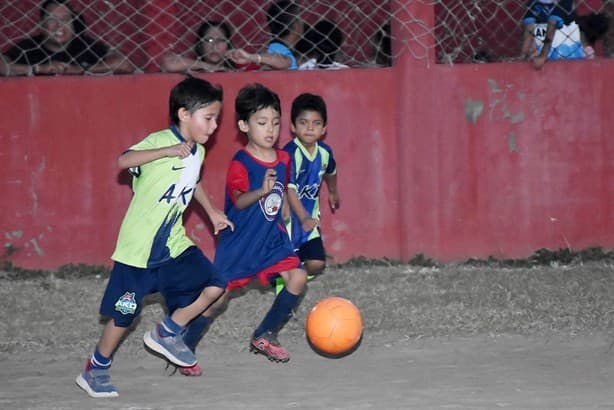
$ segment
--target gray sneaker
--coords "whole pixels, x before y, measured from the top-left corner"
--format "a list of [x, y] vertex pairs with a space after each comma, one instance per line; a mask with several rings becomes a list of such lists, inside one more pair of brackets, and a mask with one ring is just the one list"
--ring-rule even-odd
[[108, 369], [90, 369], [92, 370], [85, 371], [78, 375], [75, 381], [77, 385], [87, 393], [91, 397], [97, 398], [118, 397], [119, 395], [115, 387], [110, 382], [110, 377]]
[[181, 335], [162, 337], [160, 334], [159, 329], [160, 325], [158, 324], [154, 329], [145, 333], [144, 338], [144, 342], [147, 347], [153, 351], [161, 355], [169, 361], [174, 364], [181, 367], [193, 367], [197, 362], [196, 356], [194, 354], [185, 344]]

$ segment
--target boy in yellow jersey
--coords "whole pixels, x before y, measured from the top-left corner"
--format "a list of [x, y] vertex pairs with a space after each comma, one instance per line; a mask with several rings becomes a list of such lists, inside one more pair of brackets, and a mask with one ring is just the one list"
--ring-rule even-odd
[[197, 362], [194, 352], [185, 344], [182, 333], [188, 323], [203, 312], [224, 293], [226, 282], [217, 272], [211, 263], [186, 235], [181, 217], [193, 196], [204, 209], [213, 224], [215, 234], [226, 228], [235, 229], [223, 212], [213, 206], [206, 191], [200, 184], [200, 173], [205, 154], [203, 145], [216, 130], [222, 105], [222, 89], [204, 80], [190, 77], [175, 85], [171, 91], [169, 101], [169, 112], [172, 125], [167, 129], [151, 134], [122, 154], [118, 162], [120, 169], [129, 169], [133, 177], [133, 198], [122, 222], [115, 251], [112, 256], [114, 266], [101, 303], [100, 314], [109, 318], [93, 354], [82, 373], [77, 376], [75, 383], [92, 397], [115, 397], [119, 394], [110, 381], [109, 370], [114, 352], [141, 310], [143, 297], [151, 293], [160, 292], [164, 297], [169, 313], [155, 328], [144, 335], [145, 345], [177, 366], [186, 367], [194, 366]]

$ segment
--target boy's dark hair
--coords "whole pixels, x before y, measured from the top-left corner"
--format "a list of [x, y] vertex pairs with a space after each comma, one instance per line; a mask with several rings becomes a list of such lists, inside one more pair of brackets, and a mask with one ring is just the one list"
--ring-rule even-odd
[[41, 4], [39, 12], [39, 17], [41, 22], [45, 20], [49, 14], [49, 7], [53, 5], [60, 5], [65, 7], [69, 9], [73, 20], [72, 22], [74, 34], [78, 36], [82, 34], [86, 31], [86, 26], [84, 18], [78, 13], [77, 13], [68, 0], [46, 0]]
[[325, 126], [327, 123], [327, 110], [325, 102], [321, 96], [308, 93], [303, 93], [296, 97], [292, 103], [291, 114], [291, 118], [292, 124], [295, 124], [296, 119], [302, 112], [307, 111], [311, 111], [318, 112], [322, 118]]
[[179, 109], [184, 108], [191, 113], [216, 101], [223, 102], [223, 89], [219, 86], [214, 86], [206, 80], [194, 77], [187, 77], [172, 88], [169, 98], [169, 115], [172, 124], [179, 125], [180, 120], [178, 114]]
[[296, 45], [296, 51], [310, 58], [315, 58], [318, 64], [332, 64], [341, 47], [343, 40], [343, 35], [341, 31], [335, 23], [325, 19], [319, 21], [312, 27], [307, 30], [302, 38]]
[[588, 44], [594, 46], [597, 41], [606, 34], [609, 28], [610, 21], [607, 15], [603, 13], [592, 13], [585, 15], [577, 16], [576, 20], [581, 31], [584, 35]]
[[261, 109], [270, 108], [275, 109], [281, 116], [281, 106], [279, 97], [275, 92], [258, 83], [245, 85], [239, 92], [235, 101], [235, 109], [237, 120], [248, 121], [250, 116]]
[[291, 26], [298, 17], [299, 11], [299, 7], [292, 2], [283, 0], [275, 2], [268, 8], [266, 16], [270, 33], [271, 33], [273, 40], [279, 41], [288, 34], [290, 33]]

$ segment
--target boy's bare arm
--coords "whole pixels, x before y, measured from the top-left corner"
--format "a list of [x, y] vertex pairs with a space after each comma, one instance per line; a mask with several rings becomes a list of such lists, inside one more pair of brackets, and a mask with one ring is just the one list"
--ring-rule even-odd
[[539, 69], [543, 67], [546, 62], [551, 49], [555, 33], [557, 29], [557, 21], [553, 19], [549, 19], [547, 24], [547, 28], [546, 35], [543, 42], [543, 46], [541, 52], [537, 55], [531, 58], [532, 63], [534, 68]]
[[308, 214], [299, 198], [295, 188], [289, 187], [287, 191], [287, 196], [290, 207], [299, 220], [302, 228], [305, 232], [309, 232], [319, 225], [318, 219], [314, 218]]
[[263, 181], [262, 187], [252, 191], [246, 192], [235, 191], [232, 193], [234, 198], [234, 204], [237, 209], [241, 210], [246, 208], [250, 206], [255, 203], [270, 192], [273, 188], [277, 179], [276, 172], [274, 169], [267, 169]]
[[524, 26], [523, 37], [523, 41], [521, 49], [521, 58], [527, 60], [528, 60], [534, 56], [536, 52], [535, 39], [534, 31], [535, 29], [535, 23], [529, 23]]
[[334, 211], [339, 208], [339, 203], [340, 203], [338, 191], [337, 186], [337, 174], [325, 174], [323, 178], [326, 181], [328, 193], [328, 200], [330, 208]]
[[217, 235], [219, 231], [229, 227], [234, 232], [234, 225], [227, 217], [224, 213], [213, 205], [210, 199], [210, 196], [207, 190], [198, 183], [194, 193], [194, 197], [200, 205], [204, 208], [212, 223], [214, 230], [214, 235]]
[[287, 195], [288, 201], [290, 208], [301, 222], [308, 218], [309, 216], [307, 212], [301, 202], [299, 198], [295, 188], [289, 186], [287, 190]]
[[193, 145], [193, 143], [184, 142], [176, 145], [156, 149], [132, 150], [124, 152], [118, 159], [118, 165], [120, 169], [126, 169], [139, 166], [156, 160], [161, 158], [172, 157], [184, 158], [190, 155]]

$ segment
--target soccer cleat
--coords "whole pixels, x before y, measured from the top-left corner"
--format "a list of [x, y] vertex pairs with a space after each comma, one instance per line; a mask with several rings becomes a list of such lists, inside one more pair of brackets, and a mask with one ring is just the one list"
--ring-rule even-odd
[[76, 384], [87, 393], [90, 397], [97, 398], [118, 397], [119, 395], [117, 390], [110, 382], [110, 377], [108, 369], [92, 369], [83, 372], [77, 376], [75, 380]]
[[180, 373], [185, 376], [193, 377], [197, 377], [202, 375], [202, 370], [198, 363], [197, 362], [194, 366], [188, 367], [179, 367], [179, 373]]
[[181, 367], [191, 367], [198, 363], [194, 354], [185, 344], [181, 335], [180, 334], [172, 336], [162, 337], [160, 334], [159, 329], [160, 325], [157, 325], [153, 330], [146, 332], [143, 339], [146, 346], [153, 351], [161, 355], [169, 361], [174, 364]]
[[277, 278], [276, 278], [274, 283], [275, 291], [275, 295], [279, 295], [285, 286], [285, 282], [283, 278], [279, 277]]
[[286, 363], [290, 359], [289, 354], [280, 344], [277, 339], [277, 335], [274, 333], [269, 331], [252, 340], [250, 344], [250, 350], [255, 353], [265, 355], [271, 361]]

